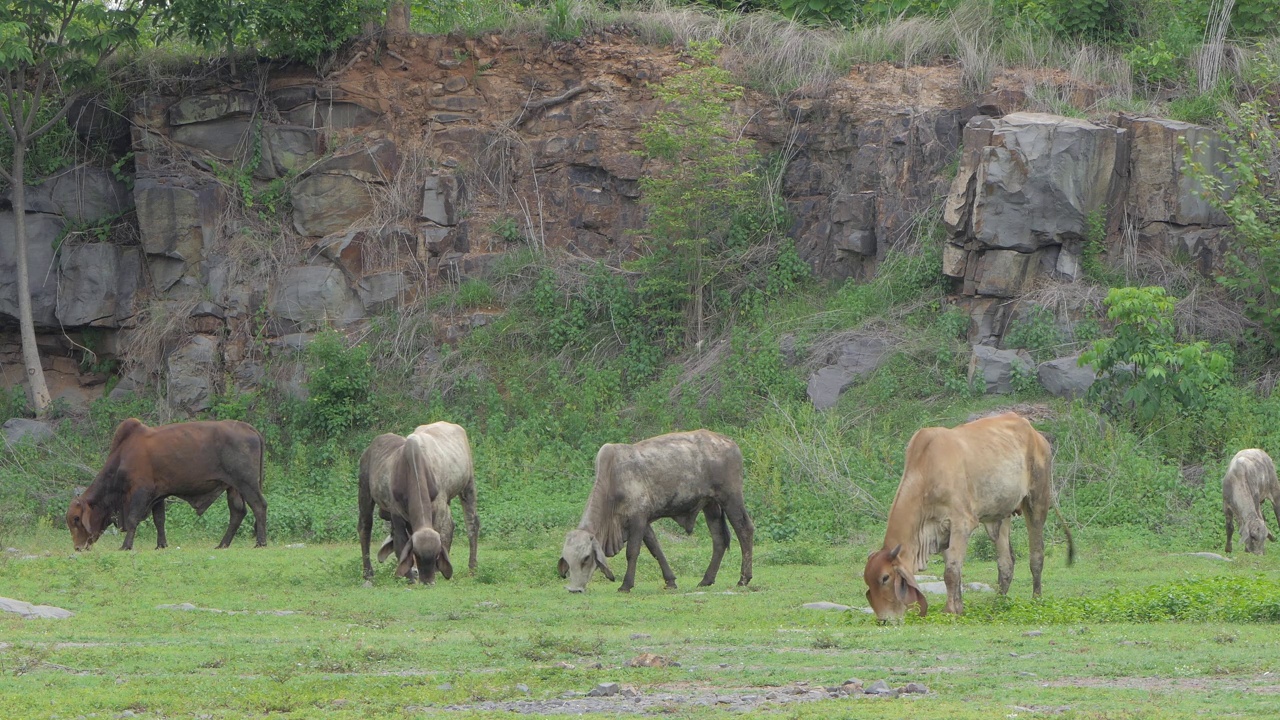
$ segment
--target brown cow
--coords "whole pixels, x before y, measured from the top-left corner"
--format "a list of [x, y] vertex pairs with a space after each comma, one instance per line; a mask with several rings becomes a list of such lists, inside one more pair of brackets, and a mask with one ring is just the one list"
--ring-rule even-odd
[[615, 577], [604, 561], [626, 547], [627, 571], [619, 591], [628, 592], [633, 587], [637, 561], [642, 542], [658, 562], [668, 589], [676, 588], [675, 577], [649, 524], [658, 518], [671, 517], [691, 534], [699, 512], [704, 513], [712, 537], [714, 554], [699, 586], [713, 585], [730, 538], [726, 518], [731, 523], [741, 545], [742, 563], [739, 586], [745, 586], [751, 581], [754, 526], [746, 510], [743, 495], [743, 459], [739, 447], [729, 438], [707, 430], [666, 434], [633, 444], [604, 444], [595, 460], [596, 479], [580, 524], [567, 535], [558, 564], [559, 576], [569, 579], [568, 591], [581, 593], [598, 567], [610, 581]]
[[76, 551], [89, 549], [110, 524], [117, 523], [125, 533], [122, 550], [131, 550], [137, 527], [150, 512], [157, 526], [157, 549], [167, 545], [164, 523], [164, 501], [171, 496], [185, 500], [201, 515], [225, 490], [230, 510], [229, 528], [217, 548], [229, 547], [246, 513], [246, 500], [254, 515], [257, 547], [266, 545], [266, 502], [262, 492], [264, 440], [252, 426], [238, 421], [199, 421], [151, 428], [133, 417], [118, 425], [104, 467], [90, 486], [70, 504], [66, 518]]
[[1248, 553], [1264, 554], [1266, 540], [1275, 540], [1274, 535], [1269, 532], [1262, 517], [1262, 502], [1270, 498], [1273, 509], [1280, 524], [1280, 483], [1272, 460], [1267, 453], [1259, 449], [1244, 449], [1233, 457], [1223, 481], [1223, 491], [1226, 537], [1225, 552], [1232, 553], [1233, 519], [1239, 519], [1241, 535]]
[[376, 437], [360, 458], [358, 500], [358, 530], [361, 544], [364, 578], [371, 579], [374, 573], [369, 556], [374, 507], [378, 507], [383, 518], [391, 521], [393, 543], [384, 545], [378, 560], [383, 561], [394, 547], [398, 555], [397, 576], [408, 577], [416, 564], [419, 582], [433, 585], [437, 569], [448, 580], [452, 575], [452, 566], [440, 535], [433, 527], [433, 504], [439, 493], [433, 477], [427, 439], [416, 433], [405, 437], [387, 433]]
[[[1034, 596], [1040, 596], [1044, 549], [1043, 532], [1049, 508], [1054, 507], [1051, 483], [1051, 450], [1048, 442], [1026, 419], [1012, 412], [996, 416], [980, 419], [952, 429], [932, 427], [918, 430], [908, 443], [904, 473], [891, 508], [883, 546], [869, 556], [864, 572], [868, 602], [881, 621], [900, 621], [909, 604], [918, 603], [921, 617], [927, 613], [927, 603], [914, 578], [915, 572], [924, 568], [929, 556], [942, 550], [945, 560], [946, 612], [962, 614], [961, 569], [971, 532], [983, 523], [996, 548], [1000, 593], [1007, 594], [1015, 568], [1010, 537], [1011, 515], [1023, 513], [1029, 532]], [[1071, 532], [1063, 520], [1068, 544], [1068, 565], [1075, 559]]]

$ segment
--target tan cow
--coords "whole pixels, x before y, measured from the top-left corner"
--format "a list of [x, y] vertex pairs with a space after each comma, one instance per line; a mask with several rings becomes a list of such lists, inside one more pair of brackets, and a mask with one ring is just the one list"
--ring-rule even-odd
[[[433, 526], [432, 504], [438, 494], [422, 437], [415, 434], [403, 437], [392, 434], [383, 434], [375, 438], [360, 458], [358, 483], [358, 532], [361, 545], [364, 578], [372, 579], [374, 573], [369, 557], [372, 524], [375, 508], [383, 518], [391, 521], [398, 562], [396, 575], [411, 578], [411, 571], [417, 567], [419, 582], [433, 584], [437, 570], [448, 580], [452, 575], [452, 567], [440, 536]], [[379, 561], [385, 560], [385, 554], [379, 554]]]
[[[900, 621], [910, 603], [918, 603], [921, 617], [927, 613], [927, 603], [914, 578], [915, 572], [924, 568], [930, 555], [941, 551], [945, 557], [946, 612], [962, 614], [961, 569], [971, 532], [983, 524], [996, 547], [1000, 593], [1006, 594], [1012, 581], [1014, 565], [1010, 536], [1011, 516], [1021, 512], [1026, 519], [1030, 540], [1030, 562], [1035, 597], [1040, 595], [1044, 550], [1043, 531], [1049, 509], [1054, 507], [1051, 483], [1051, 450], [1048, 442], [1026, 419], [1012, 412], [980, 419], [952, 429], [935, 427], [918, 430], [908, 443], [904, 473], [890, 511], [883, 547], [869, 556], [864, 572], [868, 602], [881, 621]], [[1063, 521], [1068, 543], [1068, 565], [1075, 559], [1071, 532]]]
[[569, 580], [566, 590], [582, 593], [597, 567], [610, 581], [615, 579], [605, 560], [626, 547], [627, 570], [619, 592], [629, 592], [634, 585], [637, 561], [642, 543], [658, 561], [668, 590], [676, 588], [675, 577], [649, 524], [658, 518], [671, 517], [691, 534], [700, 511], [704, 514], [713, 540], [712, 559], [699, 586], [713, 585], [730, 538], [728, 522], [737, 534], [742, 554], [739, 586], [747, 586], [751, 579], [754, 526], [746, 510], [743, 495], [743, 458], [738, 445], [728, 437], [706, 430], [665, 434], [633, 444], [604, 444], [595, 459], [596, 479], [580, 524], [567, 535], [558, 564], [559, 575]]
[[1226, 537], [1225, 552], [1232, 553], [1233, 519], [1239, 519], [1241, 536], [1245, 544], [1246, 551], [1260, 555], [1265, 553], [1265, 540], [1276, 540], [1268, 530], [1262, 516], [1262, 502], [1270, 498], [1278, 523], [1280, 523], [1280, 483], [1272, 460], [1267, 453], [1259, 449], [1246, 449], [1240, 451], [1233, 457], [1223, 481], [1223, 491]]
[[[444, 549], [451, 553], [455, 525], [450, 508], [453, 499], [458, 498], [462, 506], [469, 542], [469, 569], [474, 571], [477, 565], [477, 550], [479, 523], [476, 506], [476, 494], [473, 459], [466, 430], [458, 425], [442, 421], [416, 427], [412, 435], [419, 436], [438, 493], [433, 502], [433, 527], [439, 532]], [[393, 551], [398, 557], [400, 548], [396, 547], [392, 536], [384, 541], [379, 553], [380, 561]]]

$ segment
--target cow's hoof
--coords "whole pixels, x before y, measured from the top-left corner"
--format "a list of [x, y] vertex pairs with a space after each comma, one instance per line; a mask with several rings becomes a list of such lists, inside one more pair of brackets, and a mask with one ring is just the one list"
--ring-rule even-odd
[[744, 580], [740, 580], [737, 584], [738, 587], [748, 587], [748, 586], [750, 582], [750, 578]]
[[618, 592], [623, 593], [628, 593], [632, 590], [630, 586], [623, 586], [618, 588]]
[[268, 545], [267, 544], [266, 542], [259, 542], [255, 544], [255, 548], [264, 548]]
[[678, 589], [676, 583], [673, 581], [666, 584], [665, 587], [666, 590], [674, 590]]

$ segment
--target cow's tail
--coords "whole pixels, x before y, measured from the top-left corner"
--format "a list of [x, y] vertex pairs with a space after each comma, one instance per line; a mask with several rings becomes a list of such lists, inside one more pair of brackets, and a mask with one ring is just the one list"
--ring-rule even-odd
[[259, 440], [259, 463], [258, 486], [259, 491], [265, 496], [265, 440], [261, 432], [254, 428], [253, 429]]
[[1070, 566], [1075, 562], [1075, 553], [1073, 537], [1069, 525], [1061, 513], [1056, 503], [1052, 506], [1056, 514], [1066, 536], [1068, 547], [1067, 565]]

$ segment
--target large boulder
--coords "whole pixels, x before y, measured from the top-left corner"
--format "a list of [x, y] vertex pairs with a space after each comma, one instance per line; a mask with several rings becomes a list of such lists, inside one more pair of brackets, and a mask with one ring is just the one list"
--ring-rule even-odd
[[458, 224], [461, 198], [461, 185], [453, 175], [437, 176], [427, 177], [424, 184], [423, 202], [420, 214], [428, 220], [442, 226], [453, 226]]
[[[1113, 188], [1123, 131], [1082, 120], [1037, 113], [1014, 113], [996, 121], [986, 121], [990, 131], [986, 144], [978, 153], [966, 152], [947, 203], [944, 219], [953, 236], [971, 236], [981, 247], [1030, 253], [1040, 248], [1087, 237], [1090, 214], [1104, 211]], [[979, 140], [987, 131], [984, 126], [965, 138]]]
[[332, 266], [301, 266], [291, 268], [275, 283], [269, 296], [268, 307], [271, 314], [281, 325], [279, 329], [282, 333], [315, 330], [325, 325], [342, 326], [364, 317], [362, 302], [349, 287], [344, 273]]
[[1119, 125], [1130, 133], [1130, 175], [1127, 198], [1130, 211], [1141, 223], [1164, 222], [1180, 225], [1220, 226], [1227, 224], [1227, 219], [1221, 211], [1212, 207], [1203, 195], [1203, 187], [1187, 173], [1187, 150], [1191, 151], [1191, 159], [1212, 172], [1229, 159], [1221, 136], [1209, 128], [1172, 120], [1121, 115]]
[[394, 176], [399, 160], [395, 144], [388, 140], [384, 140], [353, 152], [335, 156], [315, 165], [301, 180], [294, 185], [291, 191], [295, 229], [302, 235], [321, 237], [346, 231], [353, 225], [372, 213], [374, 209], [374, 195], [370, 185], [384, 184]]
[[986, 345], [974, 345], [969, 367], [968, 376], [970, 384], [981, 383], [984, 394], [1008, 394], [1013, 392], [1012, 380], [1016, 370], [1029, 375], [1035, 367], [1032, 357], [1024, 350], [1002, 350]]
[[273, 126], [264, 127], [262, 133], [262, 159], [254, 174], [261, 179], [281, 178], [304, 170], [320, 156], [323, 143], [318, 131], [300, 126]]
[[1037, 376], [1042, 386], [1052, 395], [1069, 399], [1083, 397], [1098, 377], [1091, 366], [1079, 366], [1079, 354], [1057, 358], [1040, 364], [1037, 369]]
[[87, 325], [117, 327], [134, 313], [134, 299], [143, 282], [142, 254], [135, 248], [124, 248], [107, 243], [92, 243], [61, 248], [59, 260], [59, 275], [61, 282], [57, 298], [56, 315], [61, 324], [66, 327]]
[[[225, 205], [225, 194], [217, 183], [199, 183], [189, 178], [143, 178], [137, 179], [135, 187], [138, 220], [142, 243], [155, 289], [161, 292], [169, 290], [186, 274], [200, 275], [199, 265], [205, 260], [205, 249], [212, 246], [220, 215]], [[202, 285], [205, 278], [195, 277], [196, 284]]]
[[[29, 213], [44, 213], [60, 215], [72, 222], [80, 224], [92, 224], [115, 218], [133, 207], [133, 196], [126, 184], [104, 169], [85, 165], [79, 165], [59, 172], [43, 180], [39, 185], [27, 188], [24, 203]], [[12, 201], [12, 189], [4, 195]]]
[[842, 344], [828, 359], [832, 364], [825, 366], [810, 376], [807, 390], [808, 396], [816, 409], [827, 409], [836, 405], [841, 394], [858, 380], [872, 374], [887, 358], [892, 346], [880, 337], [867, 336], [852, 339]]
[[4, 422], [2, 430], [6, 446], [14, 447], [24, 443], [35, 445], [40, 445], [54, 438], [54, 430], [48, 423], [24, 418], [12, 418]]
[[208, 409], [217, 391], [217, 382], [221, 375], [221, 353], [218, 340], [212, 336], [195, 335], [167, 357], [168, 403], [171, 409], [178, 412], [193, 413]]
[[[58, 283], [55, 246], [63, 231], [66, 222], [61, 216], [39, 213], [26, 213], [25, 220], [27, 243], [27, 266], [33, 322], [40, 327], [59, 327], [56, 314]], [[13, 212], [0, 212], [0, 319], [17, 324], [19, 319], [18, 300], [17, 247]]]

